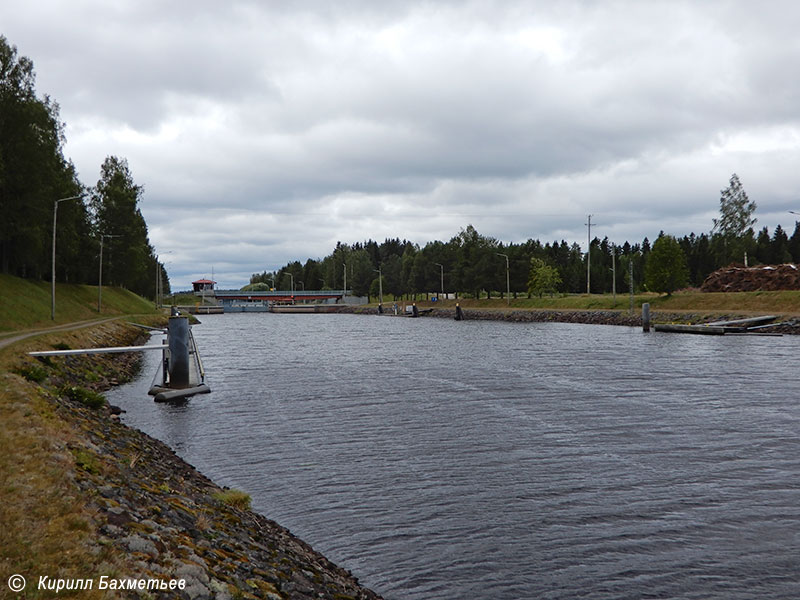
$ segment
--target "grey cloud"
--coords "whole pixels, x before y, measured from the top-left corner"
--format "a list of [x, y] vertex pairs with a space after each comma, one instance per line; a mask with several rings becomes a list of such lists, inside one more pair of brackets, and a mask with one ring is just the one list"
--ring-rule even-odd
[[747, 2], [390, 2], [230, 3], [92, 2], [49, 5], [50, 18], [34, 19], [36, 9], [21, 0], [11, 0], [4, 16], [5, 35], [36, 63], [39, 90], [54, 95], [69, 126], [66, 153], [74, 158], [85, 183], [93, 183], [105, 154], [127, 156], [136, 180], [146, 186], [142, 207], [157, 246], [180, 251], [170, 268], [182, 282], [195, 272], [191, 263], [216, 260], [231, 278], [296, 259], [325, 255], [335, 243], [394, 235], [422, 243], [435, 236], [445, 240], [471, 221], [481, 232], [508, 241], [529, 238], [583, 240], [585, 214], [597, 213], [610, 235], [634, 241], [663, 229], [679, 234], [709, 230], [720, 190], [735, 170], [766, 213], [791, 204], [800, 180], [795, 168], [800, 155], [800, 86], [793, 76], [800, 66], [800, 46], [793, 28], [800, 9], [791, 1], [756, 6]]

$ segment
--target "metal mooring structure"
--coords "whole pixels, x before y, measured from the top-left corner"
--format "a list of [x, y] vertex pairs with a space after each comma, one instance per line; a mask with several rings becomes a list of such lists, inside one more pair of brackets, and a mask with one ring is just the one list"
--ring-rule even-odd
[[166, 336], [161, 345], [130, 346], [30, 352], [29, 355], [37, 357], [135, 352], [156, 350], [162, 352], [161, 366], [156, 373], [149, 394], [154, 396], [155, 401], [161, 402], [181, 400], [197, 394], [208, 393], [212, 390], [204, 382], [205, 372], [187, 317], [179, 315], [174, 315], [169, 318], [167, 329], [154, 328], [142, 325], [136, 325], [149, 330], [164, 332]]

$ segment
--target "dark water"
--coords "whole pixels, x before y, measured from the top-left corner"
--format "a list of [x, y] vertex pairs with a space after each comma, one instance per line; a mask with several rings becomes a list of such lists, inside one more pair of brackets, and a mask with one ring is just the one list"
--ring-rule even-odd
[[165, 441], [212, 479], [251, 492], [255, 508], [287, 527], [389, 599], [644, 598], [799, 598], [800, 592], [800, 422], [797, 337], [713, 337], [650, 333], [628, 328], [558, 324], [522, 324], [337, 315], [234, 314], [204, 317], [194, 329], [213, 392], [178, 407], [155, 404], [144, 393], [156, 366], [147, 367], [142, 382], [117, 391], [110, 400], [127, 408], [126, 421]]

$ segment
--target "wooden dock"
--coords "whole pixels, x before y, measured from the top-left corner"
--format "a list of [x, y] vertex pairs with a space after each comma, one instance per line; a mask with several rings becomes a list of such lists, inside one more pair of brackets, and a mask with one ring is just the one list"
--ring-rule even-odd
[[761, 329], [778, 324], [772, 323], [779, 317], [770, 315], [700, 324], [655, 324], [654, 329], [658, 332], [683, 333], [706, 335], [742, 334], [757, 335], [782, 335], [780, 334], [767, 334], [759, 332]]

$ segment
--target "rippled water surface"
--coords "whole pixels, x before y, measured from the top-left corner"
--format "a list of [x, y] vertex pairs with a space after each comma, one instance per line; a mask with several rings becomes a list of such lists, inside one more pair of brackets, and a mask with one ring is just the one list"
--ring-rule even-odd
[[228, 314], [204, 316], [194, 331], [213, 392], [178, 406], [158, 405], [145, 395], [158, 359], [151, 352], [141, 380], [110, 393], [110, 401], [126, 408], [125, 421], [161, 439], [212, 479], [250, 492], [256, 509], [287, 527], [388, 599], [647, 598], [800, 598], [800, 422], [797, 337], [715, 337], [650, 333], [629, 328], [560, 324], [521, 324], [340, 315]]

